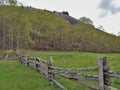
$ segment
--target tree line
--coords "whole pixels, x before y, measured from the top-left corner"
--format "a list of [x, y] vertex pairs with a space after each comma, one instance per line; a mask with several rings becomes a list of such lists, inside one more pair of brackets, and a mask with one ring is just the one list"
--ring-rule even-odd
[[41, 50], [45, 50], [64, 51], [81, 51], [100, 52], [120, 52], [120, 37], [118, 36], [112, 35], [100, 30], [96, 29], [92, 24], [87, 24], [93, 22], [83, 22], [80, 20], [78, 24], [74, 25], [71, 25], [66, 19], [56, 16], [53, 12], [44, 10], [36, 9], [35, 9], [31, 7], [27, 7], [19, 6], [19, 7], [14, 5], [10, 6], [2, 6], [4, 5], [0, 6], [0, 49], [11, 50], [26, 49]]

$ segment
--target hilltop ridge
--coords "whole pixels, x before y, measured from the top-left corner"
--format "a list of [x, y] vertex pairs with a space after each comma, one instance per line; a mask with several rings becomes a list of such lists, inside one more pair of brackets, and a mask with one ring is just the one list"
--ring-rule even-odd
[[63, 12], [54, 12], [56, 16], [62, 17], [69, 21], [71, 25], [74, 25], [78, 23], [79, 21], [75, 18], [71, 16], [68, 15], [70, 14], [66, 14]]

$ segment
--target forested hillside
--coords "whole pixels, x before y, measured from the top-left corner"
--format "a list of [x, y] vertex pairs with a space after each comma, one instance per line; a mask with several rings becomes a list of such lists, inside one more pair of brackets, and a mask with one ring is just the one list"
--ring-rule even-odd
[[0, 49], [14, 50], [21, 49], [25, 49], [44, 50], [65, 51], [81, 51], [100, 52], [120, 52], [120, 37], [113, 35], [107, 33], [99, 30], [94, 27], [93, 25], [84, 23], [79, 21], [77, 24], [73, 25], [66, 19], [58, 16], [53, 12], [45, 10], [40, 10], [29, 7], [25, 7], [21, 6], [20, 7], [16, 6], [0, 6]]

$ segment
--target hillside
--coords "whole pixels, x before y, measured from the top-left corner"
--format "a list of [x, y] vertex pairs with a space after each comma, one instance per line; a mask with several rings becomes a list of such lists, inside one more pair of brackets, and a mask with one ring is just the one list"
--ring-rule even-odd
[[0, 90], [59, 90], [55, 85], [51, 86], [47, 81], [47, 80], [43, 75], [36, 72], [29, 68], [27, 68], [21, 65], [16, 61], [0, 61], [0, 69], [1, 67], [0, 74]]
[[46, 10], [34, 9], [30, 7], [26, 7], [8, 6], [0, 6], [0, 49], [5, 49], [9, 50], [10, 49], [14, 50], [21, 49], [29, 49], [40, 50], [69, 51], [78, 51], [97, 52], [120, 52], [120, 37], [113, 35], [107, 33], [99, 30], [94, 27], [94, 26], [89, 24], [85, 24], [79, 21], [73, 17], [71, 16], [62, 14], [58, 12], [56, 16], [56, 14], [57, 13]]

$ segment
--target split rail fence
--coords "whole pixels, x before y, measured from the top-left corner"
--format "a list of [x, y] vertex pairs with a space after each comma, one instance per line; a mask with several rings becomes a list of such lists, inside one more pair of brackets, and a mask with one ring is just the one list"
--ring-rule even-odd
[[[112, 72], [110, 72], [110, 66], [107, 61], [107, 58], [106, 57], [102, 57], [98, 58], [98, 65], [97, 67], [89, 68], [75, 68], [77, 69], [69, 68], [59, 68], [54, 66], [53, 63], [52, 57], [49, 58], [49, 60], [44, 60], [40, 58], [36, 57], [32, 58], [30, 56], [24, 55], [21, 54], [19, 57], [19, 61], [20, 63], [26, 65], [24, 66], [28, 66], [45, 75], [45, 76], [51, 84], [55, 84], [56, 85], [62, 90], [67, 90], [63, 85], [58, 82], [60, 81], [57, 81], [56, 76], [57, 75], [61, 76], [66, 78], [77, 82], [80, 83], [81, 86], [88, 88], [92, 90], [111, 90], [111, 78], [119, 78], [120, 80], [120, 73]], [[91, 72], [95, 71], [98, 72], [98, 75], [93, 75], [81, 74], [77, 73], [80, 71], [93, 71]], [[95, 82], [99, 83], [98, 84], [97, 88], [96, 86], [89, 85], [87, 84], [82, 82], [82, 81], [86, 80]]]

